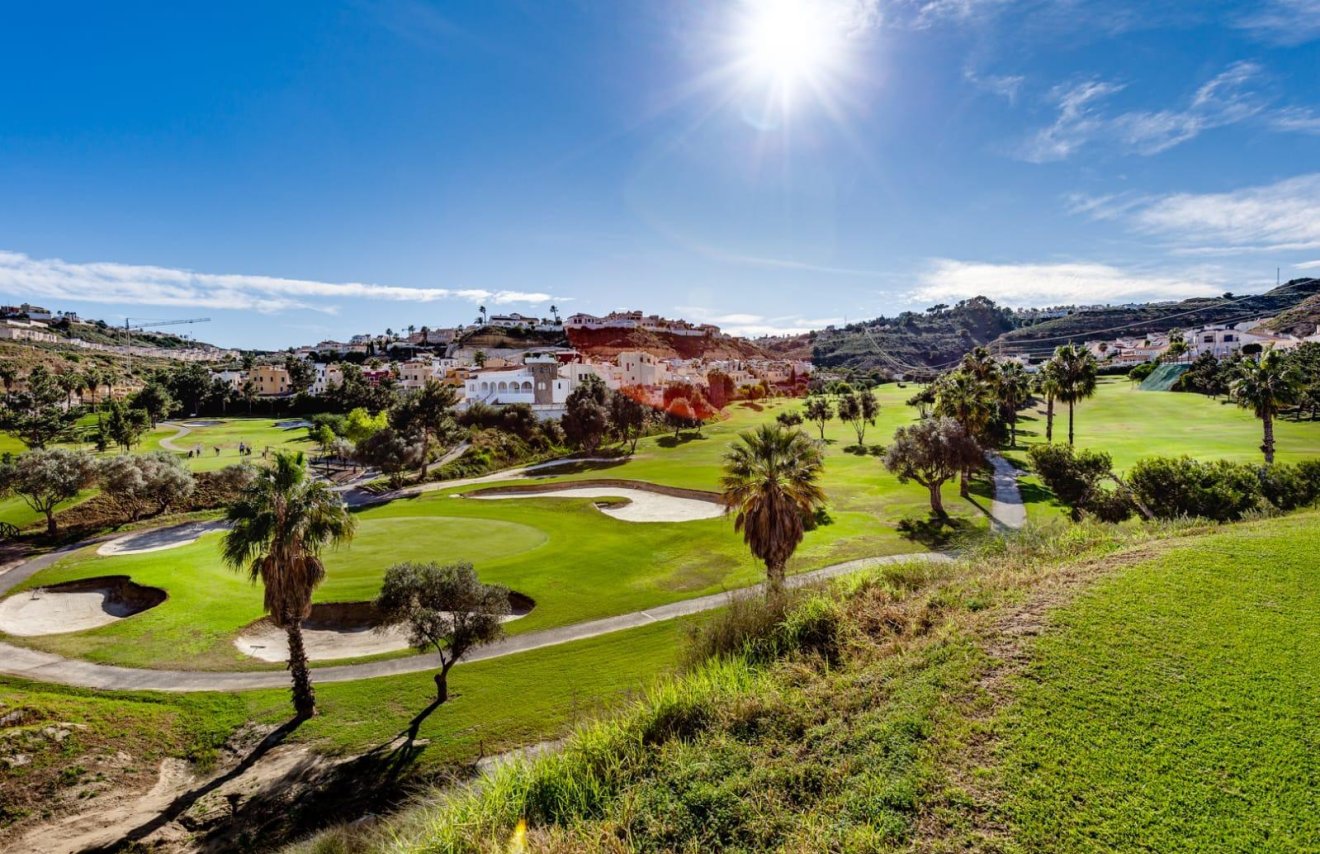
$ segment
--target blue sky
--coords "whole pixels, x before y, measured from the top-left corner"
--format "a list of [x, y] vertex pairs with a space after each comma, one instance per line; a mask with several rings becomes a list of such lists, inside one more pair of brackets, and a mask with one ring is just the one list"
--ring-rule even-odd
[[364, 331], [469, 321], [481, 303], [493, 310], [600, 312], [629, 306], [716, 323], [743, 333], [798, 330], [983, 294], [1013, 305], [1102, 302], [1262, 290], [1282, 276], [1320, 275], [1320, 0], [1268, 0], [1264, 3], [968, 0], [576, 0], [572, 2], [383, 0], [375, 3], [8, 3], [0, 34], [0, 295], [109, 319], [211, 316], [195, 334], [224, 345], [276, 348]]

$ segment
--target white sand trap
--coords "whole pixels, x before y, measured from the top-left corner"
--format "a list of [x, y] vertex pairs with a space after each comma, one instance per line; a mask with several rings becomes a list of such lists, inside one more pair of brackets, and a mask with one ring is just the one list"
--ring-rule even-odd
[[[376, 632], [369, 621], [370, 603], [313, 605], [313, 614], [303, 623], [303, 641], [309, 660], [320, 661], [370, 656], [408, 649], [407, 629], [400, 627], [391, 627], [381, 632]], [[269, 662], [282, 662], [288, 659], [287, 633], [262, 619], [246, 628], [234, 641], [235, 646], [243, 655]], [[529, 613], [534, 603], [514, 593], [514, 612], [503, 618], [504, 622], [518, 619]]]
[[135, 585], [124, 577], [109, 579], [95, 579], [54, 588], [35, 589], [18, 593], [0, 602], [0, 631], [11, 635], [28, 637], [81, 631], [107, 625], [153, 607], [165, 598], [162, 591]]
[[[303, 631], [304, 644], [309, 659], [313, 661], [341, 659], [374, 655], [398, 651], [409, 648], [406, 630], [396, 627], [379, 634], [368, 626], [349, 628], [310, 628], [305, 625]], [[288, 645], [285, 631], [265, 622], [257, 624], [234, 640], [236, 648], [247, 656], [269, 662], [282, 662], [288, 660]]]
[[211, 522], [197, 522], [158, 529], [132, 533], [105, 543], [98, 548], [97, 553], [104, 556], [113, 556], [145, 553], [166, 550], [191, 544], [208, 532], [225, 529], [226, 523], [218, 521]]
[[715, 518], [723, 515], [724, 507], [714, 502], [622, 487], [568, 487], [551, 491], [497, 494], [470, 494], [465, 497], [486, 500], [545, 498], [622, 498], [627, 500], [627, 504], [597, 504], [600, 512], [623, 521], [641, 523], [675, 523]]

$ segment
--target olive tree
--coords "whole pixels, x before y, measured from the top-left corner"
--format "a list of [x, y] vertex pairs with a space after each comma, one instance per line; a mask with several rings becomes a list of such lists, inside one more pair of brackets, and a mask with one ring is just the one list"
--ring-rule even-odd
[[402, 625], [407, 628], [410, 643], [421, 652], [434, 648], [441, 660], [441, 669], [434, 677], [437, 690], [437, 703], [444, 703], [448, 698], [447, 679], [450, 669], [471, 650], [502, 637], [502, 619], [511, 612], [509, 591], [501, 586], [481, 583], [470, 563], [445, 564], [404, 562], [387, 568], [381, 591], [375, 603], [381, 627]]
[[92, 485], [95, 480], [98, 468], [95, 457], [85, 452], [55, 448], [31, 450], [0, 462], [0, 493], [19, 495], [30, 508], [46, 517], [48, 534], [53, 536], [59, 532], [54, 510], [60, 503], [76, 497], [80, 491]]
[[928, 489], [932, 513], [943, 519], [948, 516], [942, 502], [941, 486], [962, 471], [982, 464], [984, 460], [982, 449], [959, 422], [949, 417], [933, 417], [924, 419], [916, 424], [898, 429], [884, 459], [884, 466], [902, 482], [914, 481]]
[[161, 513], [184, 502], [192, 495], [195, 485], [194, 476], [183, 464], [179, 458], [166, 452], [155, 452], [144, 455], [119, 455], [100, 464], [99, 479], [103, 492], [125, 511], [131, 521], [137, 521], [150, 507]]

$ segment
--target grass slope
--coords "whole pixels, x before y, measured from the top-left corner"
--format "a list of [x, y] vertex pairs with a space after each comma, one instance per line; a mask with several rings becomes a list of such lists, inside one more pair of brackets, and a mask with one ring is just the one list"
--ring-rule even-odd
[[[1259, 420], [1249, 411], [1223, 399], [1215, 400], [1200, 394], [1140, 391], [1124, 378], [1102, 378], [1095, 396], [1076, 405], [1076, 446], [1109, 452], [1118, 471], [1126, 469], [1143, 457], [1188, 455], [1202, 459], [1225, 459], [1244, 462], [1263, 462], [1259, 447], [1263, 434]], [[1320, 456], [1320, 422], [1281, 420], [1276, 422], [1277, 459], [1283, 463]], [[1019, 433], [1025, 444], [1044, 442], [1046, 425], [1043, 405], [1029, 414], [1037, 420], [1026, 423]], [[1056, 407], [1055, 442], [1067, 442], [1067, 407]]]
[[1018, 702], [1002, 716], [1005, 746], [1001, 762], [1013, 835], [1024, 850], [1193, 851], [1302, 851], [1320, 846], [1320, 765], [1316, 713], [1320, 699], [1320, 549], [1313, 536], [1317, 520], [1314, 514], [1261, 526], [1235, 528], [1200, 540], [1194, 551], [1174, 551], [1112, 577], [1054, 618], [1054, 629], [1038, 641], [1034, 661], [1016, 687]]

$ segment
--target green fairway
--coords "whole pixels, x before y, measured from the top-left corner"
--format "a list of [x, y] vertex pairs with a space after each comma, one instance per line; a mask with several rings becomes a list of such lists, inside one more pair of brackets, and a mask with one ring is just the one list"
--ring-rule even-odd
[[[535, 611], [507, 627], [513, 633], [575, 623], [754, 584], [764, 574], [725, 519], [647, 524], [619, 521], [599, 512], [591, 500], [534, 498], [498, 501], [463, 500], [439, 491], [418, 498], [399, 500], [358, 513], [358, 536], [352, 545], [327, 553], [327, 580], [316, 594], [317, 601], [355, 601], [375, 598], [385, 567], [397, 561], [472, 561], [485, 581], [501, 583], [537, 601]], [[166, 589], [170, 599], [155, 608], [111, 625], [79, 633], [22, 639], [17, 641], [56, 653], [142, 667], [217, 669], [272, 667], [240, 655], [230, 643], [240, 628], [261, 617], [261, 590], [221, 565], [218, 553], [219, 533], [212, 533], [189, 545], [153, 553], [102, 557], [91, 547], [32, 577], [25, 588], [109, 574], [130, 575], [136, 582]], [[849, 559], [921, 549], [869, 514], [839, 512], [834, 522], [810, 533], [789, 568], [796, 573]]]
[[[1262, 426], [1252, 412], [1222, 398], [1215, 400], [1200, 394], [1142, 391], [1123, 378], [1103, 378], [1094, 397], [1076, 405], [1076, 446], [1109, 452], [1118, 471], [1124, 470], [1143, 457], [1188, 455], [1203, 459], [1225, 459], [1243, 462], [1261, 462]], [[1320, 422], [1281, 420], [1276, 422], [1277, 460], [1285, 462], [1320, 456]], [[1018, 433], [1027, 444], [1045, 441], [1045, 420], [1043, 404], [1027, 414], [1036, 420], [1024, 423]], [[1062, 405], [1056, 407], [1055, 442], [1067, 442], [1067, 408]]]
[[1320, 788], [1320, 763], [1316, 754], [1316, 709], [1320, 707], [1320, 550], [1314, 538], [1317, 516], [1311, 513], [1264, 525], [1236, 528], [1200, 540], [1194, 550], [1177, 550], [1112, 576], [1052, 620], [1056, 628], [1039, 639], [1030, 669], [1016, 684], [1017, 702], [1001, 718], [1005, 741], [1001, 761], [1014, 837], [1026, 851], [1313, 851], [1320, 837], [1320, 815], [1315, 798]]
[[[295, 419], [245, 418], [201, 419], [182, 423], [191, 424], [190, 433], [174, 441], [179, 432], [178, 427], [162, 425], [145, 433], [133, 453], [141, 454], [164, 450], [179, 457], [194, 472], [209, 472], [242, 462], [261, 464], [263, 449], [313, 451], [315, 446], [306, 439], [306, 429], [278, 427], [279, 422]], [[0, 499], [0, 522], [7, 522], [24, 529], [44, 521], [44, 516], [31, 510], [21, 499], [12, 497]], [[16, 437], [0, 432], [0, 453], [20, 453], [27, 449]], [[97, 494], [98, 489], [85, 490], [78, 498], [59, 505], [61, 510], [71, 507]], [[94, 426], [96, 414], [85, 414], [78, 420], [80, 430]], [[238, 449], [240, 443], [251, 445], [255, 452], [250, 456], [240, 456]], [[190, 460], [186, 452], [199, 444], [203, 447], [203, 454]], [[120, 449], [111, 449], [99, 456], [106, 457], [121, 453]], [[65, 446], [90, 450], [89, 444], [80, 443]], [[200, 426], [201, 421], [221, 421], [219, 424]], [[172, 443], [181, 451], [166, 446], [166, 442]], [[219, 456], [215, 452], [216, 446], [221, 449]]]
[[[228, 418], [178, 420], [170, 423], [183, 425], [190, 432], [180, 437], [175, 427], [161, 426], [147, 434], [135, 452], [142, 453], [158, 450], [166, 450], [181, 456], [193, 471], [212, 471], [241, 462], [261, 463], [263, 450], [269, 449], [271, 453], [283, 450], [313, 451], [314, 445], [306, 439], [307, 431], [301, 427], [280, 427], [280, 423], [290, 423], [300, 420], [292, 417], [279, 419], [236, 417]], [[240, 456], [239, 444], [246, 444], [254, 450], [250, 456]], [[202, 450], [201, 456], [187, 459], [186, 453], [198, 445]]]

